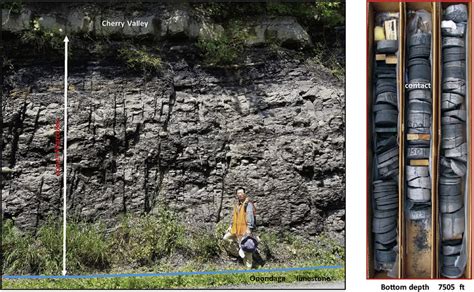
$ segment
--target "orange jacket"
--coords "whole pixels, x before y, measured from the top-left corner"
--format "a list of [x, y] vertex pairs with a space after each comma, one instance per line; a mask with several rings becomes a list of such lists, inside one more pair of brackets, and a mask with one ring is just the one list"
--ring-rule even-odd
[[[247, 198], [243, 203], [235, 205], [233, 211], [231, 229], [231, 234], [235, 234], [239, 237], [243, 236], [246, 233], [247, 229], [250, 229], [254, 227], [253, 225], [255, 221], [255, 209], [252, 202]], [[252, 214], [247, 214], [247, 210], [250, 204], [251, 205]], [[249, 221], [248, 215], [252, 216]]]

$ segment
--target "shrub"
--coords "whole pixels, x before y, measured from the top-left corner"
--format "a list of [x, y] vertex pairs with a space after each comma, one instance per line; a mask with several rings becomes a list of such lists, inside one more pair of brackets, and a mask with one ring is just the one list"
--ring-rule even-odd
[[230, 5], [227, 3], [222, 3], [210, 1], [206, 3], [193, 3], [192, 6], [201, 13], [208, 17], [210, 17], [219, 22], [225, 21], [230, 18], [240, 18], [244, 16], [253, 16], [265, 13], [265, 3], [240, 3], [237, 5]]
[[308, 59], [310, 63], [318, 64], [324, 66], [330, 70], [331, 74], [341, 81], [343, 81], [345, 77], [345, 68], [343, 64], [338, 60], [338, 55], [341, 51], [336, 48], [329, 48], [326, 44], [322, 43], [317, 43], [312, 51], [312, 58]]
[[[195, 229], [185, 233], [184, 226], [173, 213], [161, 205], [156, 215], [126, 215], [113, 233], [107, 233], [103, 225], [83, 222], [68, 221], [67, 268], [69, 273], [80, 274], [99, 271], [104, 272], [113, 267], [135, 268], [141, 266], [148, 268], [157, 267], [161, 270], [174, 270], [176, 265], [172, 258], [178, 253], [185, 256], [191, 269], [197, 265], [210, 269], [219, 268], [215, 261], [221, 250], [222, 237], [229, 223], [221, 220], [213, 229]], [[35, 235], [23, 232], [16, 228], [11, 220], [4, 220], [2, 236], [2, 249], [4, 253], [4, 274], [59, 275], [62, 269], [62, 221], [49, 219], [40, 227]], [[344, 260], [344, 247], [323, 234], [311, 240], [286, 232], [278, 232], [261, 229], [256, 232], [262, 241], [259, 247], [260, 253], [266, 261], [273, 257], [276, 263], [290, 262], [294, 265], [329, 265], [342, 264]], [[183, 257], [176, 257], [179, 261]], [[182, 261], [178, 264], [182, 268]]]
[[[0, 3], [0, 8], [8, 11], [9, 13], [14, 14], [20, 14], [23, 8], [23, 5], [22, 0], [16, 0], [12, 1], [2, 1], [1, 5]], [[5, 21], [4, 19], [3, 21]]]
[[325, 250], [327, 250], [327, 257], [328, 261], [339, 263], [343, 261], [345, 261], [345, 247], [339, 243], [329, 237], [325, 234], [321, 234], [318, 238], [318, 242], [320, 246], [325, 247]]
[[268, 231], [261, 231], [259, 236], [261, 241], [259, 246], [259, 250], [262, 257], [263, 255], [266, 260], [274, 258], [277, 253], [278, 255], [278, 249], [280, 248], [281, 244], [278, 234], [276, 232]]
[[189, 231], [191, 235], [190, 239], [187, 244], [186, 248], [190, 250], [194, 259], [196, 259], [200, 263], [208, 262], [214, 259], [219, 256], [221, 252], [225, 252], [223, 244], [223, 237], [230, 223], [224, 220], [220, 220], [215, 226], [214, 230], [205, 229], [193, 230]]
[[320, 15], [320, 20], [327, 26], [332, 27], [340, 25], [344, 25], [345, 21], [345, 3], [342, 1], [316, 1], [314, 4], [314, 12], [318, 15]]
[[170, 211], [160, 206], [158, 215], [144, 215], [136, 217], [124, 216], [123, 220], [114, 234], [114, 245], [118, 262], [124, 262], [141, 266], [154, 264], [157, 260], [170, 255], [179, 248], [183, 246], [184, 238], [184, 228]]
[[221, 239], [222, 239], [225, 234], [230, 223], [229, 220], [222, 220], [218, 222], [215, 227], [215, 231], [214, 234], [216, 238]]
[[303, 25], [310, 25], [318, 22], [324, 26], [331, 27], [339, 26], [344, 24], [345, 16], [345, 9], [343, 1], [315, 1], [313, 2], [288, 3], [276, 2], [268, 2], [266, 8], [269, 15], [295, 16]]
[[319, 236], [316, 241], [310, 241], [301, 237], [292, 235], [290, 237], [292, 238], [289, 245], [289, 249], [293, 252], [294, 256], [298, 258], [298, 260], [315, 260], [321, 265], [333, 265], [342, 264], [344, 260], [344, 247], [335, 241], [330, 239], [324, 235]]
[[189, 247], [193, 254], [193, 258], [199, 262], [206, 262], [218, 256], [220, 251], [219, 242], [220, 238], [218, 238], [215, 234], [208, 232], [204, 231], [197, 233], [193, 233], [189, 242]]
[[282, 232], [278, 233], [274, 231], [259, 231], [261, 242], [259, 249], [269, 258], [273, 258], [278, 261], [286, 261], [290, 260], [294, 263], [312, 262], [319, 265], [329, 265], [342, 264], [344, 260], [344, 247], [340, 245], [340, 244], [324, 235], [321, 235], [311, 240], [288, 232]]
[[129, 49], [118, 49], [118, 55], [119, 59], [123, 61], [127, 66], [130, 69], [134, 71], [141, 71], [144, 73], [155, 73], [160, 71], [162, 67], [162, 61], [160, 57], [154, 54], [150, 53], [146, 51], [133, 48]]
[[195, 8], [205, 15], [219, 21], [224, 21], [230, 18], [252, 17], [264, 15], [271, 16], [295, 16], [302, 24], [307, 25], [318, 22], [327, 27], [332, 27], [344, 24], [345, 12], [344, 1], [333, 1], [293, 2], [269, 1], [265, 3], [241, 3], [238, 5], [229, 5], [225, 3], [198, 3], [192, 4]]
[[5, 220], [3, 223], [2, 238], [3, 264], [4, 274], [57, 274], [61, 269], [59, 264], [61, 253], [58, 258], [51, 254], [52, 250], [48, 250], [51, 246], [47, 247], [39, 245], [35, 240], [35, 238], [29, 234], [22, 232], [15, 227], [12, 220]]
[[[36, 236], [22, 232], [15, 228], [11, 220], [5, 220], [3, 227], [3, 235], [2, 248], [5, 256], [4, 267], [5, 273], [18, 274], [60, 274], [62, 269], [62, 252], [63, 248], [62, 227], [61, 221], [49, 219], [38, 230]], [[69, 272], [74, 273], [96, 270], [103, 270], [109, 266], [109, 250], [102, 226], [84, 223], [75, 223], [73, 222], [68, 224], [67, 231], [68, 235], [67, 240], [67, 268]]]
[[105, 230], [104, 226], [98, 224], [82, 223], [69, 223], [67, 233], [67, 266], [69, 272], [77, 272], [99, 270], [107, 269], [110, 265], [110, 256], [111, 252], [107, 238], [105, 234]]
[[202, 39], [198, 41], [197, 45], [200, 51], [205, 63], [209, 65], [229, 65], [237, 62], [244, 47], [243, 42], [239, 39], [231, 37], [226, 35], [223, 35], [215, 39]]
[[46, 30], [42, 28], [40, 24], [39, 19], [35, 18], [32, 22], [33, 29], [23, 31], [20, 36], [21, 43], [30, 47], [35, 51], [45, 53], [56, 52], [60, 52], [64, 47], [64, 37], [60, 28], [56, 30]]

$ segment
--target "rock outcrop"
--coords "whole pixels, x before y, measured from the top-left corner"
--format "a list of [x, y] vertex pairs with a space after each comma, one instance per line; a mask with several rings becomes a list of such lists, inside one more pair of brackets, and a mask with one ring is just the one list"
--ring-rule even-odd
[[[68, 216], [91, 222], [102, 221], [112, 227], [123, 213], [153, 213], [163, 203], [176, 212], [184, 221], [197, 224], [211, 225], [229, 218], [236, 188], [243, 186], [256, 203], [258, 226], [312, 235], [326, 232], [342, 240], [345, 226], [345, 159], [344, 155], [345, 115], [345, 101], [343, 84], [320, 67], [293, 56], [291, 52], [278, 58], [268, 59], [266, 49], [254, 48], [252, 54], [261, 62], [253, 62], [234, 68], [208, 68], [189, 62], [182, 55], [164, 60], [166, 65], [161, 73], [146, 78], [140, 74], [130, 74], [126, 67], [84, 59], [74, 63], [84, 65], [70, 68], [68, 111]], [[59, 216], [62, 206], [62, 177], [55, 174], [55, 119], [63, 120], [63, 67], [47, 67], [43, 64], [27, 64], [5, 78], [3, 106], [2, 177], [2, 207], [4, 218], [12, 218], [16, 225], [27, 230], [35, 230], [48, 216]], [[184, 23], [177, 25], [167, 23], [167, 33], [187, 32]]]
[[[195, 15], [190, 8], [177, 8], [171, 9], [164, 7], [153, 7], [148, 10], [125, 12], [118, 10], [101, 10], [91, 7], [63, 7], [60, 14], [56, 11], [39, 11], [25, 7], [19, 12], [13, 12], [6, 9], [2, 9], [3, 31], [18, 32], [35, 28], [64, 35], [68, 33], [89, 33], [101, 36], [107, 36], [119, 34], [132, 37], [148, 35], [163, 39], [216, 39], [224, 33], [224, 28], [220, 25], [205, 17]], [[248, 38], [246, 42], [249, 45], [260, 45], [277, 42], [284, 46], [292, 48], [302, 48], [313, 45], [309, 35], [294, 17], [276, 16], [272, 17], [264, 17], [241, 24], [241, 30], [248, 32]], [[134, 21], [144, 24], [135, 26], [128, 25], [127, 21]]]
[[285, 47], [299, 49], [313, 45], [312, 44], [310, 37], [301, 25], [297, 21], [294, 17], [274, 17], [270, 18], [265, 18], [259, 19], [249, 26], [248, 31], [251, 32], [247, 41], [245, 42], [249, 45], [263, 45], [269, 43], [276, 42]]

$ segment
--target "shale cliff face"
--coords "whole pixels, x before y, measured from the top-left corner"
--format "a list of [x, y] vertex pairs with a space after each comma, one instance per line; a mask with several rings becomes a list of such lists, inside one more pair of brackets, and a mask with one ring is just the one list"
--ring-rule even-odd
[[[259, 61], [235, 68], [211, 68], [189, 63], [183, 58], [172, 57], [161, 74], [145, 78], [139, 74], [130, 74], [125, 67], [84, 60], [80, 66], [72, 66], [69, 79], [68, 122], [68, 216], [92, 222], [103, 221], [112, 227], [122, 213], [153, 213], [164, 203], [188, 223], [211, 225], [229, 218], [236, 188], [243, 186], [256, 204], [258, 225], [273, 229], [293, 231], [314, 236], [324, 231], [339, 239], [343, 239], [345, 215], [345, 190], [344, 121], [345, 101], [343, 84], [318, 65], [288, 55], [270, 60], [265, 59], [265, 49], [257, 49], [253, 53]], [[62, 177], [55, 176], [55, 120], [63, 120], [63, 68], [33, 64], [24, 66], [6, 77], [2, 108], [3, 118], [2, 163], [2, 205], [4, 218], [11, 218], [17, 226], [32, 231], [49, 216], [57, 216], [61, 213]]]

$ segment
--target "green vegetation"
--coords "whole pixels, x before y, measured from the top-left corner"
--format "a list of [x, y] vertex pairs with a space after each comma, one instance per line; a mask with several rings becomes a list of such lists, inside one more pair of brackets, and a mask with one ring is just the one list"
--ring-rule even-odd
[[345, 258], [344, 249], [340, 244], [323, 234], [318, 237], [316, 241], [309, 241], [288, 232], [280, 233], [269, 231], [261, 233], [260, 237], [265, 246], [260, 248], [264, 252], [268, 252], [270, 257], [277, 261], [284, 262], [292, 260], [304, 266], [304, 262], [318, 260], [319, 265], [339, 265], [343, 263]]
[[219, 65], [223, 66], [235, 64], [243, 61], [243, 57], [245, 48], [245, 41], [251, 38], [251, 35], [248, 31], [248, 27], [240, 20], [233, 20], [226, 24], [227, 27], [224, 33], [212, 39], [199, 39], [197, 44], [204, 61], [207, 65]]
[[161, 58], [157, 55], [149, 52], [145, 50], [133, 48], [128, 49], [118, 49], [118, 55], [119, 59], [123, 61], [127, 66], [130, 69], [134, 71], [140, 71], [144, 73], [155, 73], [160, 71], [162, 67], [162, 62]]
[[204, 61], [207, 65], [229, 65], [237, 62], [241, 57], [242, 52], [244, 47], [243, 40], [232, 35], [224, 35], [214, 39], [204, 40], [202, 39], [198, 41], [197, 45], [200, 50], [203, 57]]
[[[193, 4], [194, 8], [202, 14], [212, 18], [223, 25], [226, 29], [224, 34], [214, 39], [200, 39], [197, 44], [204, 63], [208, 65], [226, 66], [243, 63], [246, 47], [245, 42], [251, 38], [253, 34], [248, 31], [245, 19], [252, 19], [259, 16], [294, 16], [317, 41], [312, 48], [305, 48], [305, 55], [313, 59], [312, 61], [329, 68], [332, 74], [341, 80], [345, 77], [344, 60], [338, 59], [338, 54], [344, 56], [344, 46], [340, 40], [342, 33], [340, 36], [335, 28], [344, 24], [345, 14], [344, 3], [339, 1], [331, 2], [321, 1], [297, 3], [270, 1], [266, 3], [241, 3], [241, 5], [228, 5], [224, 3], [199, 3]], [[270, 36], [265, 36], [271, 41], [267, 45], [271, 54], [282, 50], [281, 45], [276, 39], [272, 41]]]
[[220, 250], [218, 238], [212, 233], [207, 233], [199, 234], [195, 233], [191, 236], [189, 246], [192, 253], [193, 258], [199, 263], [203, 263], [215, 258], [219, 255]]
[[16, 14], [20, 14], [23, 8], [23, 4], [21, 0], [15, 0], [11, 1], [2, 1], [1, 5], [0, 3], [0, 8], [9, 11], [9, 13]]
[[[107, 230], [104, 225], [73, 221], [68, 222], [68, 249], [67, 258], [69, 274], [113, 273], [151, 273], [177, 271], [199, 271], [233, 269], [243, 269], [241, 264], [228, 260], [220, 245], [222, 236], [227, 225], [223, 220], [212, 229], [198, 229], [185, 226], [172, 212], [161, 206], [156, 214], [129, 216], [124, 216], [116, 228]], [[2, 247], [4, 254], [4, 275], [60, 275], [62, 267], [62, 226], [60, 221], [50, 219], [40, 227], [35, 235], [17, 229], [11, 220], [4, 220]], [[260, 253], [266, 261], [264, 268], [288, 267], [288, 263], [295, 267], [329, 265], [344, 265], [344, 248], [337, 243], [323, 236], [311, 241], [299, 236], [288, 233], [261, 230], [257, 233], [261, 237]], [[103, 279], [35, 280], [4, 280], [3, 284], [5, 288], [126, 288], [132, 289], [145, 288], [211, 287], [252, 283], [249, 274], [227, 274], [218, 276], [210, 275], [159, 277]], [[258, 275], [281, 275], [286, 277], [286, 282], [296, 281], [295, 275], [319, 277], [329, 280], [341, 280], [344, 276], [344, 269], [278, 273], [262, 273]]]
[[[343, 81], [345, 77], [345, 66], [338, 60], [338, 56], [339, 50], [335, 48], [330, 49], [326, 44], [322, 43], [317, 43], [313, 49], [311, 53], [312, 57], [308, 59], [309, 63], [313, 64], [317, 64], [328, 68], [333, 75], [340, 80]], [[343, 46], [340, 50], [344, 50]], [[341, 54], [344, 55], [344, 53]]]
[[32, 19], [32, 24], [33, 30], [28, 30], [22, 31], [20, 35], [20, 40], [23, 45], [30, 47], [37, 53], [51, 53], [61, 51], [64, 47], [64, 36], [62, 33], [62, 29], [60, 28], [48, 30], [42, 27], [38, 18]]
[[344, 24], [344, 16], [345, 10], [343, 1], [337, 1], [291, 2], [268, 1], [259, 3], [240, 3], [240, 5], [229, 5], [226, 3], [200, 3], [194, 4], [195, 8], [205, 15], [219, 21], [224, 21], [230, 18], [250, 17], [263, 15], [272, 16], [293, 16], [297, 18], [299, 22], [306, 26], [315, 23], [323, 24], [328, 27], [332, 27]]
[[[67, 252], [68, 270], [71, 273], [80, 273], [84, 271], [90, 272], [98, 270], [105, 270], [110, 267], [110, 256], [111, 252], [107, 238], [105, 235], [105, 227], [99, 224], [73, 223], [68, 225], [67, 233], [68, 235], [67, 239], [68, 253]], [[60, 227], [58, 226], [51, 226], [48, 233], [54, 236]]]
[[[128, 277], [124, 278], [92, 279], [43, 280], [3, 280], [3, 289], [32, 289], [40, 287], [46, 289], [159, 289], [182, 288], [198, 288], [215, 287], [235, 285], [256, 284], [256, 282], [251, 280], [251, 274], [225, 274], [221, 275], [203, 275], [181, 276], [155, 277]], [[289, 283], [296, 282], [296, 277], [301, 276], [318, 278], [324, 281], [336, 281], [344, 279], [344, 269], [332, 269], [328, 270], [297, 271], [293, 272], [260, 272], [254, 275], [264, 277], [264, 276], [285, 277], [285, 283]], [[275, 285], [275, 282], [265, 281], [259, 283], [267, 283]]]
[[[53, 249], [49, 251], [47, 246], [39, 246], [34, 244], [35, 242], [34, 238], [28, 234], [23, 234], [13, 226], [13, 222], [10, 220], [5, 220], [2, 232], [2, 243], [4, 274], [14, 273], [21, 274], [38, 273], [44, 271], [50, 271], [57, 272], [57, 264], [59, 263], [59, 259], [50, 259], [55, 256]], [[43, 239], [41, 228], [38, 233], [37, 240], [40, 243]]]
[[[12, 220], [6, 220], [3, 227], [2, 239], [2, 249], [4, 253], [4, 272], [7, 274], [38, 274], [55, 275], [60, 274], [62, 267], [62, 227], [58, 221], [50, 219], [47, 223], [41, 226], [35, 236], [28, 233], [21, 232], [14, 226]], [[73, 222], [68, 225], [67, 231], [68, 235], [68, 252], [67, 256], [68, 268], [71, 273], [87, 272], [106, 269], [109, 265], [109, 250], [105, 235], [104, 230], [100, 225], [95, 225]]]
[[[254, 34], [247, 31], [246, 19], [252, 20], [259, 16], [293, 16], [307, 29], [314, 41], [315, 49], [308, 47], [304, 48], [306, 56], [316, 56], [317, 62], [329, 68], [333, 74], [339, 78], [344, 76], [344, 66], [343, 61], [335, 57], [334, 40], [340, 38], [334, 27], [344, 24], [344, 2], [340, 1], [328, 2], [324, 1], [304, 2], [290, 2], [269, 1], [257, 3], [241, 3], [237, 5], [230, 5], [216, 2], [191, 4], [198, 15], [210, 17], [225, 28], [223, 33], [212, 39], [199, 39], [196, 44], [202, 61], [205, 65], [226, 67], [245, 63], [248, 50], [245, 44]], [[74, 53], [76, 58], [70, 61], [79, 60], [83, 54], [89, 57], [119, 62], [127, 66], [130, 70], [148, 75], [162, 72], [165, 63], [160, 52], [155, 49], [147, 49], [153, 40], [145, 37], [127, 38], [120, 34], [97, 38], [93, 33], [81, 33], [74, 34], [71, 38], [69, 54]], [[34, 50], [35, 53], [59, 58], [64, 46], [64, 33], [60, 27], [54, 28], [44, 28], [39, 17], [32, 19], [31, 28], [19, 33], [19, 42], [20, 50]], [[20, 0], [16, 0], [9, 2], [3, 3], [2, 7], [9, 10], [11, 14], [20, 13], [23, 6]], [[271, 56], [282, 49], [277, 40], [267, 43]], [[143, 6], [139, 3], [130, 3], [130, 7], [138, 9]], [[8, 63], [3, 68], [8, 69]]]
[[319, 20], [329, 27], [344, 25], [345, 21], [345, 1], [336, 1], [332, 2], [322, 1], [316, 1], [314, 4], [314, 12], [320, 16]]
[[164, 208], [160, 208], [158, 216], [143, 215], [137, 217], [125, 216], [117, 229], [112, 236], [112, 245], [115, 252], [114, 258], [117, 263], [126, 264], [131, 264], [137, 266], [146, 266], [152, 265], [166, 256], [172, 255], [178, 250], [184, 248], [185, 240], [185, 233], [184, 226], [178, 222], [171, 212]]
[[315, 22], [323, 23], [325, 26], [332, 27], [344, 24], [344, 3], [341, 1], [328, 2], [330, 1], [319, 1], [302, 3], [274, 2], [271, 1], [266, 4], [266, 12], [271, 15], [290, 15], [295, 17], [304, 25], [309, 25]]

